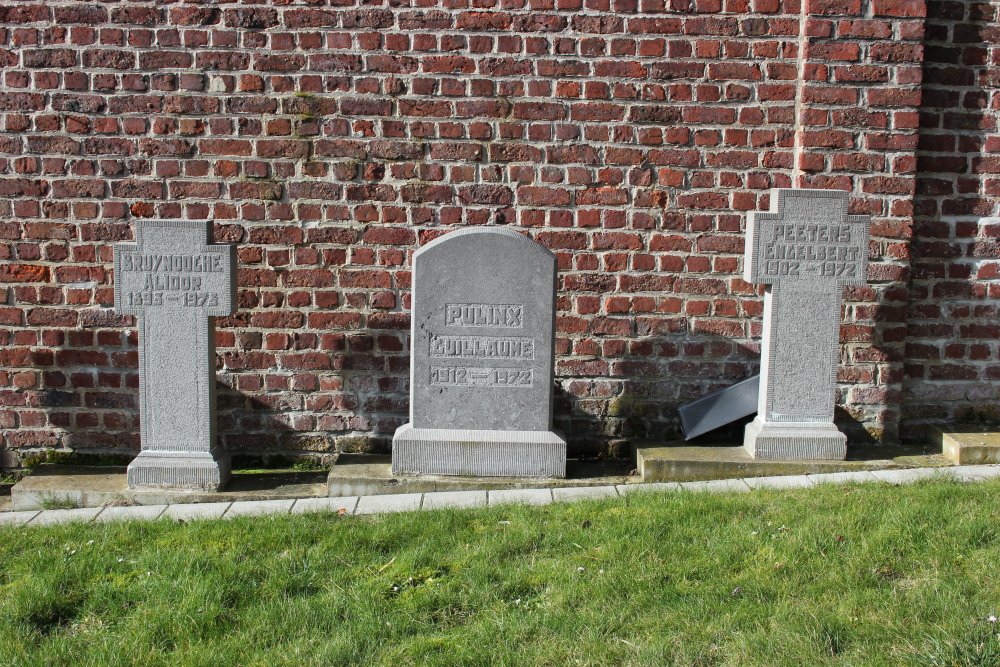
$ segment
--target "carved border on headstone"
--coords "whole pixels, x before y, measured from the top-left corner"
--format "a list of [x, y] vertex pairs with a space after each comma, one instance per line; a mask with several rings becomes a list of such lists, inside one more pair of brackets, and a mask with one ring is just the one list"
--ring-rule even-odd
[[[852, 225], [860, 225], [865, 239], [870, 236], [870, 216], [846, 214], [850, 199], [848, 192], [837, 190], [810, 190], [777, 188], [771, 191], [770, 211], [752, 211], [748, 213], [745, 235], [752, 242], [752, 253], [744, 253], [745, 260], [743, 275], [744, 281], [755, 284], [761, 282], [760, 275], [761, 247], [764, 241], [762, 234], [757, 233], [758, 221], [783, 219], [785, 214], [786, 200], [794, 198], [821, 198], [840, 199], [844, 213], [843, 221]], [[860, 256], [861, 270], [853, 279], [838, 278], [839, 284], [856, 286], [865, 285], [867, 280], [868, 247]]]
[[[169, 228], [205, 231], [205, 239], [203, 252], [222, 255], [229, 254], [231, 266], [237, 267], [236, 244], [213, 244], [213, 223], [209, 221], [167, 220], [137, 220], [135, 239], [132, 243], [115, 244], [119, 251], [114, 254], [113, 262], [114, 274], [116, 283], [121, 272], [121, 257], [124, 252], [136, 252], [141, 244], [143, 228]], [[225, 317], [232, 314], [234, 306], [237, 302], [237, 287], [234, 279], [229, 289], [221, 293], [222, 299], [217, 307], [202, 307], [201, 312], [208, 316]], [[118, 314], [129, 315], [141, 315], [140, 307], [127, 305], [124, 301], [124, 294], [116, 289], [114, 293], [114, 309]]]

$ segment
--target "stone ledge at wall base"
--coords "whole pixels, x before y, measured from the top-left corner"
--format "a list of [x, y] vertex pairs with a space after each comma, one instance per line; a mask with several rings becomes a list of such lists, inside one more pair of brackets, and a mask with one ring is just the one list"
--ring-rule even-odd
[[14, 510], [40, 509], [46, 506], [98, 507], [108, 503], [128, 505], [144, 505], [231, 502], [253, 500], [275, 500], [311, 497], [327, 497], [326, 472], [274, 472], [233, 474], [224, 491], [185, 490], [170, 488], [133, 489], [128, 486], [126, 468], [119, 466], [78, 466], [46, 464], [38, 467], [11, 488], [12, 505]]
[[545, 487], [553, 488], [626, 484], [635, 481], [635, 476], [629, 474], [633, 467], [630, 460], [564, 460], [565, 476], [543, 478], [531, 476], [519, 477], [437, 475], [433, 474], [417, 474], [397, 475], [392, 472], [390, 457], [353, 454], [340, 454], [329, 474], [327, 487], [329, 497], [360, 495], [382, 495], [427, 492], [516, 489]]
[[183, 491], [217, 492], [224, 488], [231, 475], [230, 456], [221, 454], [217, 451], [201, 453], [197, 452], [177, 452], [151, 451], [147, 450], [140, 453], [127, 467], [127, 483], [130, 488], [138, 491], [172, 489]]
[[843, 472], [906, 469], [923, 466], [944, 467], [951, 463], [938, 453], [928, 453], [926, 448], [919, 447], [903, 448], [875, 447], [853, 448], [851, 454], [852, 460], [772, 460], [753, 458], [743, 446], [693, 446], [683, 443], [662, 443], [644, 442], [636, 445], [636, 461], [641, 482], [646, 483], [763, 477]]
[[[616, 485], [634, 483], [637, 477], [628, 475], [633, 463], [622, 460], [567, 461], [567, 478], [465, 477], [428, 475], [398, 477], [391, 474], [389, 457], [355, 454], [340, 454], [332, 471], [235, 471], [224, 490], [215, 492], [166, 488], [137, 490], [128, 487], [125, 467], [45, 464], [37, 467], [9, 490], [12, 508], [17, 511], [39, 509], [46, 507], [99, 507], [109, 503], [117, 505], [161, 505], [322, 498], [350, 495], [383, 495], [421, 492]], [[343, 490], [354, 490], [346, 495]]]
[[830, 460], [841, 461], [845, 459], [847, 454], [847, 437], [832, 423], [780, 422], [766, 422], [759, 416], [746, 426], [743, 446], [751, 457], [764, 460]]
[[561, 478], [566, 476], [566, 441], [554, 431], [511, 431], [414, 428], [410, 423], [397, 428], [392, 445], [392, 473], [398, 475], [417, 474], [470, 476], [475, 477], [514, 477]]
[[927, 441], [940, 447], [945, 458], [958, 465], [991, 464], [1000, 463], [1000, 425], [971, 422], [959, 422], [947, 424], [935, 424], [927, 427]]

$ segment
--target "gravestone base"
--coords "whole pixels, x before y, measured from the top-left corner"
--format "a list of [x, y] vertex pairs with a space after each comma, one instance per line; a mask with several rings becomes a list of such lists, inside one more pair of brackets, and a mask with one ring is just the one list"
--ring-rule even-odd
[[961, 465], [994, 464], [1000, 463], [1000, 428], [993, 424], [959, 422], [959, 423], [929, 425], [927, 429], [930, 443], [941, 448], [943, 456], [952, 462]]
[[217, 452], [196, 453], [192, 452], [183, 452], [143, 451], [127, 466], [127, 481], [130, 489], [158, 489], [167, 488], [209, 491], [219, 491], [228, 482], [231, 470], [229, 457]]
[[833, 423], [793, 422], [764, 422], [759, 416], [746, 426], [743, 446], [752, 458], [770, 460], [845, 460], [847, 451], [847, 438]]
[[413, 474], [472, 476], [489, 477], [551, 477], [562, 478], [566, 476], [566, 441], [554, 431], [511, 431], [414, 428], [410, 423], [397, 428], [393, 438], [392, 453], [392, 473], [400, 475]]
[[682, 482], [725, 479], [800, 475], [910, 468], [914, 466], [939, 466], [945, 463], [943, 457], [923, 455], [923, 448], [902, 449], [883, 446], [852, 447], [849, 460], [798, 459], [788, 460], [754, 458], [744, 447], [722, 444], [692, 446], [680, 441], [664, 442], [658, 441], [640, 441], [636, 443], [636, 466], [642, 482]]

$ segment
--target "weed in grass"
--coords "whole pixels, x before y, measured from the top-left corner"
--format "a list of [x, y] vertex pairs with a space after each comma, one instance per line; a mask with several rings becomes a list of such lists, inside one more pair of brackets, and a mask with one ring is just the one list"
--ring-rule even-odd
[[330, 466], [314, 460], [306, 459], [297, 461], [292, 465], [292, 469], [296, 471], [310, 472], [319, 471], [330, 471]]
[[991, 622], [979, 622], [969, 629], [959, 638], [952, 638], [933, 636], [927, 638], [924, 643], [925, 647], [914, 652], [915, 664], [921, 667], [995, 667], [1000, 664], [1000, 628], [996, 627], [995, 617]]
[[61, 496], [48, 496], [40, 499], [39, 503], [42, 509], [48, 510], [61, 509], [75, 509], [80, 507], [80, 504], [78, 500], [72, 498]]
[[16, 471], [0, 472], [0, 485], [13, 485], [18, 483], [27, 474], [27, 470], [14, 470]]

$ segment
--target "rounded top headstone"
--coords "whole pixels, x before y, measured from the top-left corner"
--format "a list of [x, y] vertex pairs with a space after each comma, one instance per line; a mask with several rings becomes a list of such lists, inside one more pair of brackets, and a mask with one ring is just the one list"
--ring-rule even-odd
[[516, 243], [520, 244], [525, 251], [540, 253], [555, 259], [555, 254], [526, 235], [506, 227], [486, 226], [477, 226], [475, 227], [464, 227], [445, 234], [436, 238], [420, 248], [414, 254], [415, 258], [440, 247], [444, 244], [462, 239], [467, 236], [486, 235], [505, 237]]

